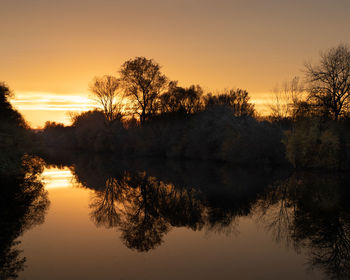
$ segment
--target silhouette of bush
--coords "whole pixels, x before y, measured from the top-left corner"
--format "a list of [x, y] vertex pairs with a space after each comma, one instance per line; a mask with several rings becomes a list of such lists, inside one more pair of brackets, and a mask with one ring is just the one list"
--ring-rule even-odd
[[225, 106], [213, 106], [198, 116], [194, 119], [187, 134], [187, 142], [185, 150], [185, 156], [192, 158], [213, 159], [245, 164], [268, 163], [279, 164], [283, 162], [283, 148], [281, 144], [281, 133], [279, 129], [266, 122], [259, 122], [253, 118], [249, 117], [235, 117], [231, 109]]

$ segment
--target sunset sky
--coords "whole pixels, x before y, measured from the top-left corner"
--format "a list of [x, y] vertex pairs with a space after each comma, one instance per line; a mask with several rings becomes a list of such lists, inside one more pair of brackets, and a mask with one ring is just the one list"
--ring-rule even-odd
[[114, 0], [0, 0], [0, 28], [1, 32], [0, 57], [0, 81], [4, 81], [16, 92], [16, 98], [12, 101], [33, 127], [42, 126], [46, 120], [69, 123], [67, 111], [77, 112], [90, 108], [88, 85], [94, 76], [106, 74], [116, 75], [121, 64], [125, 61], [136, 56], [152, 58], [161, 65], [163, 73], [173, 80], [178, 80], [180, 85], [200, 84], [207, 92], [234, 87], [246, 89], [258, 104], [264, 104], [275, 85], [295, 76], [302, 76], [304, 61], [317, 61], [321, 51], [342, 43], [350, 44], [350, 0], [344, 0], [255, 0], [251, 1], [225, 0], [208, 1], [184, 0], [137, 0], [122, 1]]

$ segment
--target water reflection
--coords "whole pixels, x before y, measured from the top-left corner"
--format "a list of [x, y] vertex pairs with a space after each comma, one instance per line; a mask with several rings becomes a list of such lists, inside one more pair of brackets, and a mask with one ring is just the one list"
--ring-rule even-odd
[[44, 222], [45, 214], [49, 206], [49, 201], [46, 192], [43, 187], [40, 176], [43, 170], [44, 161], [37, 157], [23, 156], [22, 164], [15, 173], [10, 175], [6, 174], [0, 174], [1, 187], [0, 190], [0, 226], [1, 230], [0, 239], [0, 279], [5, 279], [16, 278], [19, 272], [24, 270], [26, 260], [19, 248], [20, 242], [16, 239], [26, 231], [34, 226]]
[[[104, 158], [94, 158], [81, 156], [70, 161], [67, 156], [64, 163], [54, 158], [47, 157], [45, 162], [61, 167], [68, 166], [75, 178], [75, 182], [67, 181], [67, 170], [50, 169], [50, 176], [65, 186], [72, 185], [89, 189], [93, 193], [89, 205], [89, 215], [95, 226], [116, 230], [125, 246], [137, 252], [147, 252], [157, 249], [163, 243], [167, 234], [174, 228], [185, 228], [191, 231], [205, 231], [211, 233], [222, 233], [226, 235], [239, 234], [241, 218], [253, 220], [272, 236], [275, 242], [301, 253], [310, 268], [322, 272], [329, 279], [350, 279], [350, 206], [348, 202], [350, 196], [349, 177], [344, 174], [321, 174], [303, 173], [291, 174], [285, 170], [251, 170], [222, 165], [199, 162], [155, 161], [120, 161]], [[24, 267], [25, 260], [20, 251], [16, 239], [26, 230], [35, 225], [43, 222], [49, 203], [40, 176], [43, 170], [43, 160], [27, 157], [23, 162], [23, 169], [16, 178], [2, 175], [1, 180], [6, 188], [1, 188], [1, 216], [0, 221], [2, 230], [0, 244], [0, 279], [14, 278]], [[232, 254], [241, 254], [245, 252], [232, 252]]]
[[284, 241], [286, 244], [291, 245], [296, 249], [302, 248], [307, 249], [308, 259], [308, 263], [311, 268], [317, 268], [322, 270], [331, 279], [350, 279], [350, 207], [349, 202], [350, 192], [348, 183], [350, 179], [346, 176], [341, 174], [326, 175], [322, 174], [307, 174], [295, 174], [286, 180], [279, 183], [275, 186], [268, 188], [257, 205], [257, 210], [261, 215], [261, 221], [264, 221], [267, 229], [271, 231], [278, 242]]
[[92, 210], [91, 216], [97, 225], [103, 225], [107, 227], [117, 227], [121, 230], [123, 241], [128, 248], [135, 249], [139, 251], [147, 251], [155, 248], [162, 243], [163, 236], [170, 230], [171, 226], [185, 226], [195, 230], [201, 228], [204, 223], [204, 207], [196, 197], [193, 190], [182, 189], [178, 190], [172, 185], [158, 180], [155, 177], [147, 176], [146, 172], [141, 172], [136, 174], [126, 173], [119, 178], [108, 178], [106, 182], [106, 186], [104, 191], [97, 191], [94, 199], [90, 206]]
[[42, 179], [42, 181], [45, 185], [45, 189], [48, 190], [50, 189], [65, 188], [71, 187], [74, 183], [72, 180], [72, 176], [71, 171], [67, 168], [62, 168], [52, 167], [48, 166], [50, 167], [45, 168], [42, 174], [43, 181]]
[[[310, 268], [322, 270], [331, 279], [349, 279], [350, 235], [350, 206], [348, 202], [350, 191], [348, 187], [348, 177], [343, 174], [298, 174], [288, 175], [282, 172], [273, 173], [269, 170], [256, 171], [240, 169], [231, 169], [203, 165], [196, 163], [141, 163], [134, 163], [130, 166], [120, 165], [116, 166], [110, 165], [109, 172], [96, 171], [103, 176], [98, 180], [95, 177], [89, 186], [89, 169], [74, 167], [76, 177], [88, 187], [96, 190], [96, 194], [90, 206], [92, 219], [97, 226], [114, 227], [121, 231], [124, 244], [129, 248], [139, 251], [147, 251], [155, 248], [161, 244], [164, 236], [173, 227], [184, 227], [194, 230], [203, 230], [229, 233], [238, 232], [237, 218], [244, 216], [255, 216], [260, 224], [274, 236], [275, 241], [293, 249], [298, 252], [307, 250], [307, 261]], [[96, 181], [105, 182], [105, 184], [96, 185]]]
[[75, 161], [72, 169], [77, 181], [86, 187], [95, 190], [95, 195], [90, 203], [91, 217], [96, 225], [108, 228], [115, 228], [122, 232], [121, 237], [127, 247], [141, 252], [145, 252], [155, 248], [161, 244], [166, 233], [174, 227], [185, 227], [195, 231], [200, 230], [229, 233], [237, 232], [236, 218], [249, 215], [258, 198], [259, 193], [262, 193], [265, 187], [272, 183], [275, 177], [270, 171], [262, 170], [258, 171], [239, 169], [234, 170], [218, 166], [194, 162], [148, 161], [127, 161], [109, 162], [105, 170], [92, 162], [84, 161]]

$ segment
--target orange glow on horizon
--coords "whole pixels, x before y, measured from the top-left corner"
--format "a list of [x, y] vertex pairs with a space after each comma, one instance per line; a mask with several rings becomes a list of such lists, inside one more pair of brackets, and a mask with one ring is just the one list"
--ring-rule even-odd
[[[70, 113], [79, 113], [90, 110], [98, 107], [96, 103], [84, 93], [78, 94], [66, 95], [44, 92], [39, 92], [35, 93], [31, 92], [21, 92], [16, 93], [15, 98], [11, 100], [12, 105], [21, 113], [29, 125], [33, 128], [40, 128], [44, 127], [46, 121], [50, 121], [60, 123], [67, 125], [71, 125]], [[250, 101], [255, 104], [256, 111], [261, 115], [265, 115], [269, 113], [268, 103], [270, 105], [273, 95], [272, 93], [252, 93]]]
[[[260, 113], [264, 114], [267, 107], [261, 104], [269, 101], [264, 95], [278, 83], [303, 75], [303, 62], [319, 60], [319, 52], [341, 43], [350, 44], [348, 33], [350, 1], [342, 0], [335, 4], [331, 1], [285, 1], [275, 0], [267, 1], [255, 0], [247, 1], [229, 0], [209, 1], [183, 0], [121, 1], [99, 0], [64, 0], [58, 1], [36, 0], [1, 0], [2, 15], [0, 19], [1, 37], [0, 52], [1, 56], [0, 81], [4, 81], [18, 94], [13, 103], [33, 127], [44, 126], [44, 119], [69, 124], [65, 111], [80, 112], [91, 108], [86, 100], [70, 99], [69, 95], [87, 98], [88, 86], [94, 76], [117, 75], [121, 65], [126, 61], [137, 56], [146, 56], [160, 64], [162, 72], [170, 79], [179, 81], [179, 85], [186, 87], [199, 83], [207, 93], [220, 88], [241, 88], [247, 90]], [[30, 97], [30, 92], [43, 92], [40, 102]]]
[[15, 98], [11, 100], [12, 105], [23, 115], [25, 119], [32, 128], [39, 128], [43, 127], [46, 121], [53, 121], [67, 125], [71, 124], [69, 113], [79, 113], [90, 110], [96, 107], [94, 101], [86, 96], [88, 94], [77, 94], [67, 95], [43, 92], [34, 93], [32, 92], [20, 92], [15, 94]]

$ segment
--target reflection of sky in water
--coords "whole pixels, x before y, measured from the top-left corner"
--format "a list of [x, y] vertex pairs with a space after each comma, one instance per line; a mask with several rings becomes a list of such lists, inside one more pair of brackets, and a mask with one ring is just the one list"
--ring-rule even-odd
[[[26, 263], [27, 267], [20, 275], [19, 279], [49, 279], [53, 280], [66, 279], [165, 279], [169, 280], [188, 279], [198, 279], [202, 280], [211, 279], [282, 279], [286, 280], [303, 279], [322, 279], [322, 273], [317, 270], [310, 273], [305, 270], [305, 263], [306, 257], [303, 250], [297, 253], [293, 250], [287, 250], [271, 237], [271, 233], [262, 229], [262, 225], [256, 223], [260, 216], [260, 211], [249, 216], [237, 217], [235, 223], [235, 229], [231, 232], [196, 230], [181, 225], [172, 227], [170, 231], [164, 235], [161, 245], [147, 253], [127, 248], [121, 227], [108, 228], [96, 225], [93, 221], [92, 198], [96, 196], [96, 191], [85, 188], [70, 187], [78, 184], [69, 169], [66, 167], [61, 169], [57, 168], [46, 168], [43, 173], [45, 186], [48, 191], [51, 204], [43, 224], [28, 231], [21, 237], [23, 254], [27, 259]], [[168, 213], [167, 218], [177, 220], [179, 216], [177, 209]], [[267, 216], [274, 215], [268, 211]], [[134, 228], [132, 223], [130, 229]]]
[[73, 176], [70, 170], [66, 167], [65, 167], [61, 169], [57, 168], [45, 168], [45, 169], [42, 175], [44, 180], [43, 180], [46, 189], [65, 188], [70, 187], [74, 181]]

